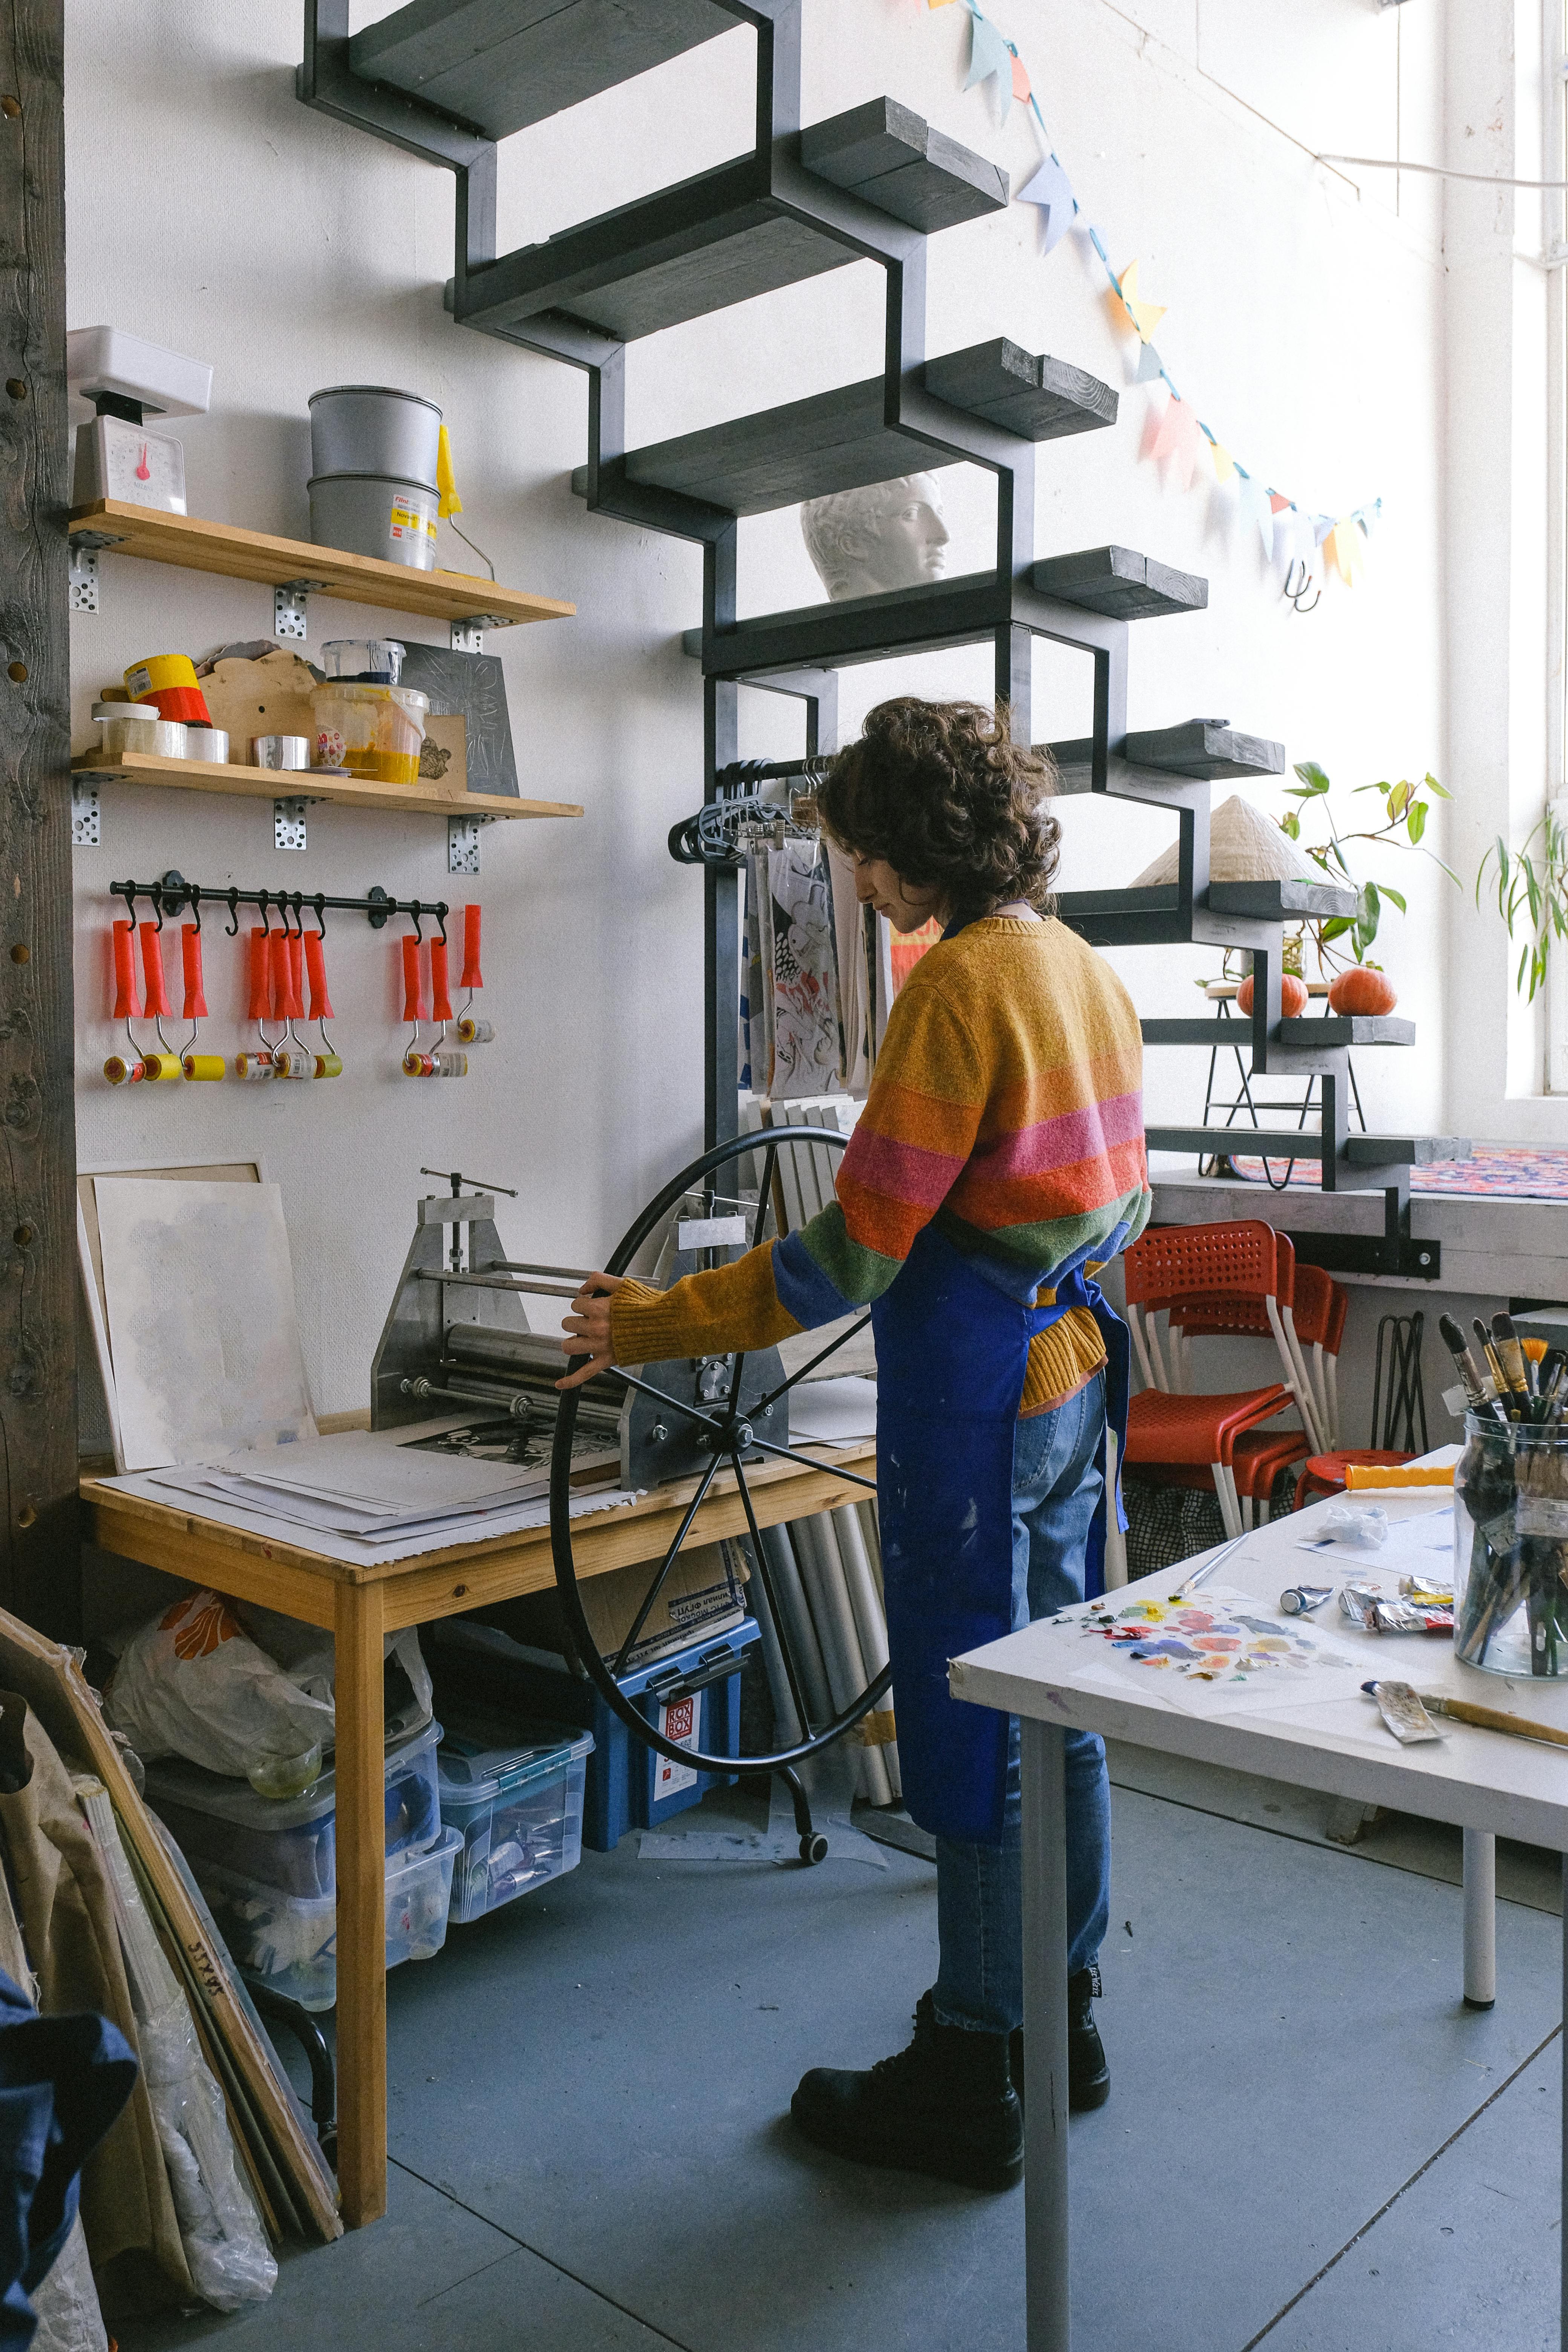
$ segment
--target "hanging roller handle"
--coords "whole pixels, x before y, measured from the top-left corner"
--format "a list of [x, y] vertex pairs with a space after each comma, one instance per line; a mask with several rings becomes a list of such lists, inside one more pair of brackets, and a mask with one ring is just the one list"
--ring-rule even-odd
[[162, 940], [158, 924], [145, 920], [140, 927], [145, 1003], [148, 1016], [172, 1016], [172, 1009], [168, 999], [162, 949]]
[[467, 904], [464, 909], [464, 962], [460, 983], [465, 989], [479, 989], [483, 986], [480, 960], [482, 909], [479, 904]]
[[252, 927], [250, 934], [249, 1000], [248, 1019], [258, 1024], [264, 1023], [270, 1017], [269, 1008], [268, 930], [261, 927]]
[[404, 1020], [416, 1024], [426, 1017], [423, 1009], [423, 992], [418, 937], [411, 933], [404, 936], [401, 940], [405, 992]]
[[299, 931], [289, 934], [288, 946], [289, 991], [288, 1015], [290, 1020], [303, 1017], [303, 957], [302, 936]]
[[310, 992], [310, 1019], [317, 1021], [334, 1016], [328, 992], [324, 961], [324, 944], [319, 932], [305, 935], [304, 952]]
[[268, 940], [270, 983], [270, 1018], [286, 1023], [290, 1016], [291, 974], [288, 936], [281, 932], [271, 932]]
[[205, 997], [202, 946], [199, 927], [193, 923], [182, 924], [182, 949], [184, 991], [183, 1018], [192, 1021], [207, 1016], [208, 1009]]
[[112, 927], [116, 995], [113, 1016], [116, 1021], [141, 1016], [136, 983], [133, 925], [130, 919], [116, 920]]
[[445, 939], [434, 939], [430, 943], [430, 958], [432, 990], [432, 1019], [437, 1022], [449, 1022], [455, 1018], [449, 996], [448, 968], [448, 946]]

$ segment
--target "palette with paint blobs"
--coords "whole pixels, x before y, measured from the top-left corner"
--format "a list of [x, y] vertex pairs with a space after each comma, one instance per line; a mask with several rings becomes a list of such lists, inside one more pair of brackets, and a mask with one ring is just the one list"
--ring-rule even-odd
[[1096, 1604], [1077, 1621], [1087, 1636], [1106, 1642], [1119, 1659], [1184, 1680], [1212, 1685], [1241, 1685], [1344, 1664], [1344, 1652], [1304, 1627], [1265, 1614], [1244, 1595], [1205, 1595], [1203, 1601], [1148, 1599], [1112, 1611], [1107, 1603]]

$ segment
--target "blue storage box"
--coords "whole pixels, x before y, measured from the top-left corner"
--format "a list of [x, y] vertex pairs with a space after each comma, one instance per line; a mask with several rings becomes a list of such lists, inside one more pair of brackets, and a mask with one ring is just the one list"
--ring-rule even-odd
[[[595, 1745], [587, 1764], [582, 1842], [594, 1851], [611, 1851], [628, 1830], [658, 1827], [699, 1801], [710, 1788], [732, 1783], [736, 1773], [715, 1774], [676, 1765], [636, 1738], [585, 1678], [536, 1649], [526, 1652], [489, 1628], [446, 1623], [439, 1630], [448, 1642], [431, 1645], [438, 1697], [461, 1690], [462, 1699], [592, 1731]], [[701, 1640], [624, 1678], [622, 1687], [657, 1731], [709, 1754], [738, 1756], [740, 1733], [740, 1673], [746, 1654], [759, 1639], [756, 1621], [747, 1618], [723, 1633]]]

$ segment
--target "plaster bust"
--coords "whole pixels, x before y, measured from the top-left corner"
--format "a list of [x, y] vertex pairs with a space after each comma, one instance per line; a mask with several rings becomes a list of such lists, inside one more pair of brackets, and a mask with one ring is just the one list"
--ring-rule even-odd
[[942, 518], [941, 492], [933, 474], [921, 473], [807, 501], [801, 508], [801, 526], [807, 551], [830, 601], [841, 601], [922, 584], [943, 575], [950, 535]]

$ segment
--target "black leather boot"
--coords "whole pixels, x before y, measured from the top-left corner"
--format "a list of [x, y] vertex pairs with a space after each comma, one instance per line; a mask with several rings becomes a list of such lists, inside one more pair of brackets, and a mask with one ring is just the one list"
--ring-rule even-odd
[[[1101, 2039], [1093, 2017], [1092, 2001], [1102, 1990], [1097, 1964], [1071, 1975], [1068, 1981], [1068, 2101], [1070, 2112], [1079, 2113], [1099, 2108], [1108, 2101], [1110, 2087], [1109, 2069]], [[1010, 2072], [1021, 2105], [1024, 2098], [1024, 2034], [1021, 2026], [1010, 2035]]]
[[913, 2040], [905, 2050], [861, 2073], [816, 2067], [804, 2075], [792, 2099], [792, 2119], [811, 2142], [851, 2160], [924, 2174], [981, 2189], [1002, 2190], [1016, 2185], [1023, 2171], [1022, 2109], [1010, 2082], [1007, 2037], [943, 2025], [936, 2021], [929, 1991], [916, 2006]]

